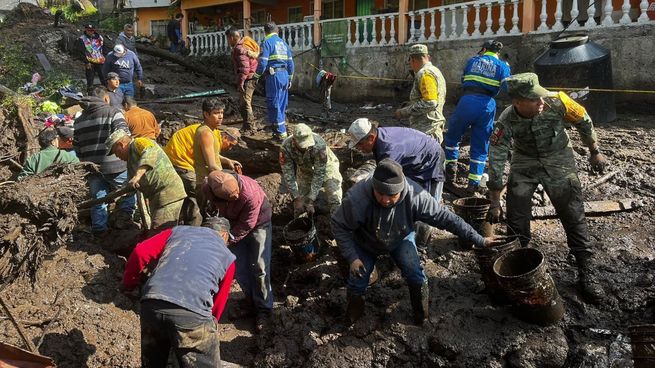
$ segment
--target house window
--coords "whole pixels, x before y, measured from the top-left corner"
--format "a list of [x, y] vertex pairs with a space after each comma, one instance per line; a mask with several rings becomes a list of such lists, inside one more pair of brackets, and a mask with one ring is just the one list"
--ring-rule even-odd
[[[323, 0], [322, 3], [322, 14], [321, 19], [335, 19], [344, 17], [344, 0]], [[312, 0], [310, 3], [310, 8], [313, 14], [314, 3]]]
[[258, 10], [251, 13], [251, 26], [260, 25], [264, 25], [267, 21], [267, 14], [265, 10]]
[[301, 6], [297, 6], [299, 7], [289, 7], [288, 10], [288, 23], [295, 23], [302, 22], [303, 15]]
[[167, 26], [169, 22], [169, 20], [151, 20], [150, 23], [150, 29], [151, 35], [158, 39], [161, 37], [165, 39], [167, 38]]
[[[427, 8], [428, 6], [428, 0], [409, 0], [408, 5], [408, 10], [410, 11]], [[385, 9], [399, 9], [399, 0], [385, 0]], [[456, 0], [456, 2], [462, 2], [466, 0]], [[443, 1], [449, 1], [445, 0]]]

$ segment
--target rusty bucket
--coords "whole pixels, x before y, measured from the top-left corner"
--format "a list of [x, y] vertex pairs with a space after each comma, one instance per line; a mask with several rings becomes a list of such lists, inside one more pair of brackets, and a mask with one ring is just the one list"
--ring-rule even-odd
[[556, 323], [563, 317], [565, 311], [563, 303], [552, 278], [548, 272], [545, 257], [542, 252], [534, 248], [520, 248], [511, 251], [501, 256], [494, 262], [493, 269], [498, 285], [508, 296], [514, 307], [515, 315], [524, 321], [544, 326]]
[[520, 248], [520, 243], [517, 237], [507, 238], [505, 242], [498, 245], [486, 247], [474, 247], [472, 248], [480, 270], [481, 278], [485, 285], [487, 293], [494, 303], [499, 304], [507, 304], [509, 299], [505, 292], [499, 287], [493, 268], [494, 262], [503, 255], [513, 250]]
[[[487, 216], [491, 203], [491, 201], [485, 198], [473, 197], [455, 199], [453, 202], [453, 208], [454, 212], [475, 229], [478, 233], [484, 237], [492, 236], [493, 232], [493, 225], [487, 220]], [[460, 239], [459, 244], [462, 249], [472, 249], [473, 243]]]
[[287, 243], [291, 248], [297, 259], [300, 263], [312, 262], [317, 258], [320, 246], [313, 220], [307, 217], [298, 217], [290, 222], [284, 227], [283, 234]]

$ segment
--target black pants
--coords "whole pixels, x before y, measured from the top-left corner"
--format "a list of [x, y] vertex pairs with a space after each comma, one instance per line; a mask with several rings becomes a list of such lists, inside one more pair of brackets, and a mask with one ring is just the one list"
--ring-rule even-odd
[[531, 238], [530, 223], [532, 216], [532, 196], [538, 185], [542, 184], [553, 205], [566, 233], [568, 245], [572, 254], [577, 257], [582, 256], [587, 256], [591, 253], [589, 240], [588, 229], [585, 216], [580, 182], [575, 172], [561, 178], [552, 178], [543, 173], [537, 173], [530, 175], [512, 171], [508, 180], [507, 203], [507, 223], [511, 231], [520, 235], [522, 245], [527, 245]]
[[204, 317], [174, 304], [159, 300], [149, 299], [142, 301], [140, 310], [141, 328], [141, 345], [142, 367], [147, 368], [166, 368], [170, 349], [173, 349], [180, 368], [205, 367], [221, 367], [220, 348], [216, 323], [213, 317]]
[[94, 75], [97, 74], [101, 84], [105, 85], [106, 81], [104, 76], [102, 72], [102, 64], [95, 64], [91, 63], [91, 68], [87, 69], [85, 67], [85, 72], [87, 84], [87, 88], [90, 89], [93, 87], [94, 83]]

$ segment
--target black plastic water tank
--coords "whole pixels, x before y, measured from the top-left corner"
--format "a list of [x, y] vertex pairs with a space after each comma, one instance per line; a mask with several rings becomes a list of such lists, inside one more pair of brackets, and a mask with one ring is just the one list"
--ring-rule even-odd
[[584, 106], [594, 122], [601, 123], [610, 122], [616, 119], [615, 100], [614, 94], [609, 92], [589, 92], [586, 88], [613, 89], [611, 58], [610, 51], [599, 45], [589, 41], [588, 35], [569, 35], [557, 39], [550, 44], [550, 48], [538, 57], [534, 63], [535, 71], [539, 77], [541, 85], [556, 91], [556, 87], [571, 88], [581, 88], [575, 91], [566, 91], [571, 97]]

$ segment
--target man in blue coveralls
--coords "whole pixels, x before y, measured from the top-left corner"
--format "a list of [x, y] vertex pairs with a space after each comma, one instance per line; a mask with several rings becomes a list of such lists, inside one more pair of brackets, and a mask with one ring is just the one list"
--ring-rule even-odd
[[285, 122], [285, 115], [288, 102], [288, 90], [290, 89], [294, 70], [294, 65], [290, 48], [278, 35], [278, 29], [275, 23], [271, 22], [265, 24], [264, 29], [266, 36], [261, 46], [261, 53], [259, 59], [257, 68], [253, 78], [257, 79], [267, 73], [265, 84], [268, 118], [273, 130], [273, 136], [280, 142], [287, 137], [287, 132]]
[[445, 135], [446, 175], [447, 181], [454, 182], [457, 170], [457, 161], [459, 157], [459, 144], [466, 129], [471, 125], [470, 161], [467, 191], [472, 192], [477, 192], [484, 171], [489, 149], [489, 138], [493, 128], [496, 109], [496, 103], [494, 98], [500, 90], [502, 80], [510, 76], [510, 68], [507, 63], [499, 59], [498, 55], [503, 46], [499, 41], [489, 40], [484, 43], [478, 55], [468, 60], [462, 77], [463, 95], [459, 101], [455, 111], [448, 121], [448, 129]]

